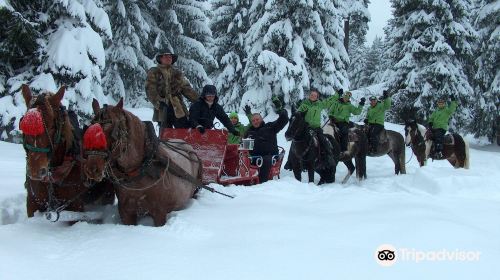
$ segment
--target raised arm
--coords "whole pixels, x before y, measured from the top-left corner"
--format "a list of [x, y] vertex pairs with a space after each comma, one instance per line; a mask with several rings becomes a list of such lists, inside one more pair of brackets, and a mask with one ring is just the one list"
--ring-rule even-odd
[[272, 126], [275, 133], [277, 133], [285, 127], [288, 122], [289, 119], [288, 114], [286, 110], [282, 109], [279, 113], [279, 116], [277, 120], [271, 123], [271, 127]]

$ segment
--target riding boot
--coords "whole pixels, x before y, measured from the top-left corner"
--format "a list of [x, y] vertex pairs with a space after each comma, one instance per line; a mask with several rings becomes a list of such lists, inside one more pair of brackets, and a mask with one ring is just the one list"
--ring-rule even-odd
[[378, 143], [377, 138], [372, 138], [370, 142], [370, 151], [368, 152], [372, 153], [376, 153], [377, 151]]
[[323, 147], [325, 151], [324, 154], [324, 158], [326, 165], [327, 168], [330, 168], [335, 166], [335, 162], [333, 156], [333, 149], [332, 145], [330, 141], [324, 138], [323, 139]]
[[435, 144], [435, 149], [434, 158], [440, 160], [438, 159], [442, 159], [444, 157], [442, 153], [443, 148], [442, 144], [438, 143]]
[[290, 160], [287, 160], [284, 166], [285, 171], [286, 170], [290, 170], [291, 172], [292, 168]]

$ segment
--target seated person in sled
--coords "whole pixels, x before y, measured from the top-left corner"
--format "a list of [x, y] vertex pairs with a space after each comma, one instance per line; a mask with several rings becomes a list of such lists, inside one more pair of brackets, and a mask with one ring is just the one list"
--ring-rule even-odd
[[351, 92], [345, 92], [332, 107], [329, 113], [329, 117], [331, 122], [334, 126], [338, 128], [339, 132], [340, 143], [341, 151], [341, 157], [348, 147], [348, 135], [351, 115], [359, 115], [362, 111], [366, 99], [363, 97], [359, 103], [359, 106], [357, 107], [350, 103], [350, 99], [352, 95]]
[[[228, 144], [240, 144], [241, 142], [241, 138], [246, 132], [250, 126], [250, 124], [245, 126], [239, 122], [239, 117], [237, 113], [233, 112], [229, 114], [229, 118], [234, 127], [239, 133], [239, 135], [235, 135], [231, 133], [229, 133], [228, 138]], [[250, 123], [251, 121], [251, 117], [252, 117], [250, 105], [245, 105], [244, 110], [249, 120]]]
[[388, 91], [384, 90], [380, 103], [374, 95], [369, 98], [370, 102], [370, 106], [367, 112], [367, 117], [364, 121], [368, 128], [368, 135], [369, 153], [376, 153], [378, 145], [380, 133], [384, 130], [385, 113], [391, 106], [391, 99], [389, 95]]
[[219, 119], [222, 123], [228, 130], [232, 134], [236, 136], [240, 136], [239, 132], [234, 127], [229, 118], [224, 111], [223, 107], [218, 103], [217, 92], [215, 86], [211, 85], [205, 85], [203, 88], [202, 93], [198, 101], [192, 104], [189, 111], [191, 126], [192, 128], [196, 128], [202, 135], [205, 131], [205, 129], [212, 129], [214, 125], [214, 120], [215, 118]]
[[444, 98], [440, 97], [437, 102], [437, 108], [431, 115], [428, 120], [428, 127], [432, 133], [434, 152], [432, 158], [437, 159], [443, 159], [443, 147], [444, 137], [446, 132], [448, 128], [448, 124], [452, 114], [456, 111], [458, 105], [454, 96], [450, 95], [449, 97], [451, 101], [450, 105], [446, 106]]
[[262, 165], [259, 170], [259, 179], [260, 183], [266, 182], [268, 179], [270, 170], [272, 166], [272, 160], [273, 156], [278, 155], [279, 151], [277, 143], [277, 135], [286, 125], [289, 119], [287, 112], [282, 105], [282, 101], [275, 97], [272, 100], [276, 111], [279, 115], [278, 119], [275, 121], [267, 123], [264, 122], [262, 116], [258, 113], [253, 113], [251, 121], [251, 126], [246, 133], [245, 138], [249, 138], [254, 139], [254, 148], [251, 152], [251, 157], [262, 157]]

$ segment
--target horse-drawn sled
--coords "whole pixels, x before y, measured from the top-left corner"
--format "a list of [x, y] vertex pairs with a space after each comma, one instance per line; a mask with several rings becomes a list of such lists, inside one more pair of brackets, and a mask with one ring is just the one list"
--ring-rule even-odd
[[[143, 122], [131, 113], [123, 109], [123, 99], [116, 105], [100, 106], [96, 99], [93, 103], [94, 116], [91, 126], [82, 134], [77, 122], [61, 104], [66, 89], [62, 86], [56, 94], [48, 93], [33, 97], [28, 86], [23, 85], [23, 94], [28, 110], [20, 124], [27, 156], [27, 215], [32, 218], [36, 212], [41, 212], [51, 221], [63, 221], [98, 220], [103, 218], [100, 212], [90, 212], [91, 208], [114, 204], [116, 191], [119, 213], [123, 224], [134, 225], [141, 216], [150, 215], [157, 227], [165, 224], [168, 213], [185, 208], [200, 187], [210, 189], [205, 185], [209, 183], [250, 185], [259, 183], [259, 169], [262, 159], [250, 156], [251, 146], [227, 145], [227, 132], [220, 130], [210, 130], [202, 135], [197, 130], [185, 129], [164, 129], [159, 142], [151, 122]], [[280, 147], [280, 153], [274, 157], [270, 178], [279, 177], [284, 150]]]
[[[191, 145], [198, 156], [202, 161], [202, 180], [204, 184], [217, 183], [226, 186], [231, 184], [242, 185], [253, 185], [259, 183], [259, 168], [262, 163], [262, 157], [252, 157], [250, 153], [253, 147], [253, 140], [248, 139], [244, 139], [242, 145], [227, 144], [228, 133], [224, 130], [208, 130], [203, 134], [199, 133], [196, 129], [177, 129], [167, 128], [161, 130], [160, 139], [166, 143], [174, 143], [179, 140], [184, 141]], [[279, 154], [273, 156], [272, 167], [269, 175], [269, 179], [279, 178], [281, 166], [284, 155], [284, 149], [279, 146]]]

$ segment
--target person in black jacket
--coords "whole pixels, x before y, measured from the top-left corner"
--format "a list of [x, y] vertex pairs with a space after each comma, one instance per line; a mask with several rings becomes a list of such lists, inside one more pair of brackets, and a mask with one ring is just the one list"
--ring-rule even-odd
[[273, 102], [275, 108], [279, 115], [278, 119], [275, 121], [267, 123], [264, 122], [262, 116], [258, 113], [253, 114], [251, 120], [251, 126], [246, 133], [245, 138], [249, 138], [254, 139], [254, 148], [250, 155], [254, 157], [261, 156], [262, 158], [262, 165], [259, 170], [259, 181], [262, 183], [267, 181], [272, 164], [272, 157], [279, 154], [277, 142], [277, 133], [286, 126], [289, 118], [286, 110], [282, 109], [282, 102], [278, 99], [274, 97]]
[[216, 118], [221, 121], [224, 126], [228, 129], [228, 131], [234, 135], [239, 136], [239, 132], [235, 129], [226, 113], [221, 105], [217, 103], [218, 97], [216, 96], [217, 92], [215, 86], [211, 85], [205, 85], [200, 96], [199, 100], [192, 104], [189, 110], [190, 121], [192, 127], [197, 129], [202, 135], [205, 131], [205, 129], [212, 129], [214, 124], [214, 119]]

